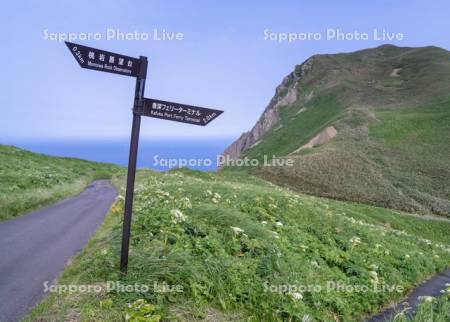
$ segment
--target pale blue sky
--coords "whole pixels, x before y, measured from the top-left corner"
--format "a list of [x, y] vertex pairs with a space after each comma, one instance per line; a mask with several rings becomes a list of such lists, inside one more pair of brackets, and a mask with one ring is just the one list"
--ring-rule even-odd
[[[154, 30], [184, 33], [183, 41], [129, 41], [111, 40], [73, 41], [86, 45], [133, 56], [146, 55], [149, 60], [146, 96], [195, 105], [224, 109], [225, 113], [205, 128], [148, 118], [142, 121], [142, 137], [234, 137], [251, 128], [266, 106], [283, 77], [292, 71], [295, 66], [313, 54], [344, 52], [391, 43], [403, 46], [434, 45], [450, 49], [449, 22], [450, 2], [446, 1], [234, 1], [144, 1], [44, 1], [8, 1], [3, 3], [0, 13], [1, 42], [0, 107], [0, 139], [5, 140], [21, 138], [124, 138], [129, 136], [131, 121], [131, 109], [135, 84], [133, 78], [81, 69], [62, 42], [44, 40], [44, 29], [50, 32], [101, 33], [104, 39], [106, 28], [118, 28], [124, 32], [146, 32], [152, 35]], [[359, 31], [371, 34], [374, 28], [404, 34], [404, 41], [339, 41], [333, 40], [282, 42], [264, 40], [264, 29], [273, 32], [318, 32], [324, 35], [327, 27], [348, 32]]]

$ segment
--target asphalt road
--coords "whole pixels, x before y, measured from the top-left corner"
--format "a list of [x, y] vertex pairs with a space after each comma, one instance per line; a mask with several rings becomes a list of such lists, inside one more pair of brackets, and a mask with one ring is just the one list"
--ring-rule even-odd
[[388, 321], [405, 308], [403, 304], [407, 304], [406, 307], [412, 308], [404, 312], [411, 316], [419, 303], [420, 302], [419, 297], [422, 296], [430, 296], [437, 297], [441, 295], [440, 291], [446, 288], [445, 285], [446, 283], [450, 283], [450, 269], [447, 270], [435, 275], [431, 278], [418, 286], [413, 290], [405, 300], [399, 302], [398, 304], [383, 311], [379, 314], [368, 319], [367, 322], [383, 322]]
[[92, 183], [81, 193], [76, 196], [57, 203], [53, 205], [12, 220], [0, 223], [0, 322], [18, 321], [45, 296], [44, 289], [44, 281], [52, 283], [64, 268], [68, 260], [84, 247], [103, 220], [117, 194], [116, 190], [107, 180], [100, 180]]

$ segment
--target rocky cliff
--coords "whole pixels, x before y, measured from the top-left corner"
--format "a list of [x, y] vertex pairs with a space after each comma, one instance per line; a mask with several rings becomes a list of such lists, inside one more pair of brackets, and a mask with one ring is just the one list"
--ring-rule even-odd
[[299, 84], [308, 73], [312, 70], [314, 62], [314, 56], [313, 56], [300, 65], [296, 66], [295, 70], [284, 78], [281, 84], [276, 89], [275, 94], [259, 119], [250, 131], [244, 133], [224, 151], [223, 155], [233, 159], [239, 158], [242, 153], [243, 152], [253, 146], [257, 145], [265, 134], [279, 122], [279, 109], [284, 106], [288, 106], [302, 98], [306, 100], [310, 99], [311, 95], [306, 95], [302, 97], [298, 97], [299, 89]]

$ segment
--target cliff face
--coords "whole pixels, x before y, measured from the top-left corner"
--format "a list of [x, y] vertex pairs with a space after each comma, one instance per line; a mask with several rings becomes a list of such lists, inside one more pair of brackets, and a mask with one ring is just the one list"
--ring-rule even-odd
[[259, 143], [259, 140], [275, 125], [279, 122], [279, 108], [290, 105], [298, 100], [298, 87], [299, 83], [310, 71], [313, 67], [314, 57], [311, 57], [302, 64], [296, 67], [294, 71], [284, 78], [281, 84], [276, 89], [275, 94], [259, 119], [250, 131], [244, 133], [223, 152], [223, 156], [227, 156], [231, 159], [237, 159], [246, 150]]

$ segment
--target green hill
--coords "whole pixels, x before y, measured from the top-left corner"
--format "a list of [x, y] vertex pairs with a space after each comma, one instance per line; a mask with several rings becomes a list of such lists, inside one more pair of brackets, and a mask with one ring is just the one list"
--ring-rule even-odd
[[[364, 205], [300, 195], [255, 178], [240, 174], [222, 173], [216, 174], [180, 170], [169, 173], [138, 172], [131, 235], [128, 275], [120, 274], [119, 267], [123, 212], [124, 178], [116, 184], [121, 187], [119, 200], [112, 208], [103, 225], [85, 250], [72, 261], [58, 281], [58, 285], [88, 285], [99, 288], [97, 292], [72, 292], [52, 293], [25, 321], [124, 321], [202, 321], [361, 321], [364, 316], [375, 313], [388, 304], [402, 299], [416, 283], [447, 267], [450, 261], [450, 222], [419, 219], [396, 211]], [[124, 287], [138, 285], [142, 291], [121, 292], [117, 285]]]
[[64, 158], [52, 157], [23, 150], [12, 146], [0, 145], [0, 221], [12, 218], [34, 209], [50, 204], [58, 200], [81, 191], [92, 181], [96, 179], [109, 178], [118, 171], [120, 167], [110, 164], [100, 163], [71, 158]]
[[412, 212], [444, 214], [450, 214], [450, 104], [450, 52], [437, 47], [407, 48], [385, 45], [377, 48], [342, 54], [313, 56], [294, 70], [277, 89], [275, 96], [253, 129], [242, 136], [224, 152], [233, 158], [244, 157], [262, 159], [264, 155], [291, 158], [295, 166], [262, 167], [251, 169], [252, 173], [281, 185], [311, 194], [378, 205]]

